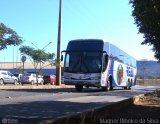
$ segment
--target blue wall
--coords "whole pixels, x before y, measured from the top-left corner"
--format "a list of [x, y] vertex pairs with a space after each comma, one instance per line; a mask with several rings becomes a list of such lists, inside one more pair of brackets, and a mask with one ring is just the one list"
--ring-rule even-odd
[[[40, 72], [42, 73], [49, 74], [56, 74], [56, 69], [42, 69]], [[15, 73], [20, 73], [15, 69], [6, 69], [9, 71], [14, 74]], [[29, 72], [35, 72], [35, 69], [24, 69], [24, 71]]]

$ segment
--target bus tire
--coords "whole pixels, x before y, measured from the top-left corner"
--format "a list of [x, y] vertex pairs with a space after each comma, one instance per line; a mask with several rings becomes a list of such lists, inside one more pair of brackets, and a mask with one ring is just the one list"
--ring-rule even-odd
[[107, 91], [107, 87], [101, 87], [102, 91]]
[[130, 80], [128, 90], [131, 90], [132, 85], [133, 87], [133, 82], [131, 78], [131, 82]]
[[83, 85], [75, 85], [76, 90], [79, 92], [81, 92], [83, 88]]
[[103, 91], [108, 91], [113, 90], [112, 83], [112, 78], [109, 78], [108, 82], [107, 80], [107, 86], [103, 87], [102, 88]]
[[113, 90], [112, 81], [112, 77], [110, 76], [109, 80], [110, 86], [110, 90]]
[[110, 91], [111, 89], [111, 85], [110, 81], [107, 81], [107, 89], [105, 90]]
[[127, 86], [124, 87], [125, 90], [131, 90], [131, 83], [129, 79], [128, 80]]

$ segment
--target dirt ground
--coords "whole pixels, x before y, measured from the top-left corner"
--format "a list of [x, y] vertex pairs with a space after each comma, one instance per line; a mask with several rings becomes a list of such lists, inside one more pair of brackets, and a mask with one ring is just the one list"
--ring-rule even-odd
[[160, 90], [155, 91], [150, 93], [145, 94], [145, 95], [140, 97], [139, 101], [138, 101], [132, 106], [125, 110], [119, 112], [113, 116], [111, 117], [116, 118], [121, 118], [121, 123], [128, 123], [126, 122], [131, 123], [158, 123], [156, 124], [160, 123]]
[[137, 85], [146, 86], [160, 86], [160, 79], [143, 79], [145, 80], [141, 79], [137, 79], [136, 83]]

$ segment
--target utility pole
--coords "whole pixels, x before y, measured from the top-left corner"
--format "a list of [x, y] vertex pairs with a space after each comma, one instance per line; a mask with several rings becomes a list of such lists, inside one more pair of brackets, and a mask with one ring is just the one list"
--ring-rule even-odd
[[56, 85], [61, 85], [61, 58], [60, 60], [61, 54], [61, 18], [62, 4], [62, 0], [59, 0], [59, 12], [58, 27], [58, 31], [57, 46], [57, 58], [56, 73]]

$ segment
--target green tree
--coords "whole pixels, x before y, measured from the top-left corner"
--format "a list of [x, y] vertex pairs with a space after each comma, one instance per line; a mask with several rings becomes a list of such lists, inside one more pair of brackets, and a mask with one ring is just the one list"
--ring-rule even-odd
[[18, 34], [10, 28], [9, 28], [2, 23], [0, 23], [0, 50], [6, 49], [8, 47], [6, 46], [13, 45], [19, 45], [23, 42], [20, 36], [18, 36]]
[[[32, 63], [34, 67], [36, 75], [36, 79], [39, 72], [40, 73], [41, 70], [45, 67], [50, 65], [54, 65], [55, 61], [54, 59], [55, 55], [54, 53], [46, 53], [45, 50], [35, 49], [33, 47], [27, 46], [21, 46], [19, 50], [20, 50], [20, 52], [28, 56], [28, 57]], [[46, 62], [50, 63], [47, 65], [44, 63]], [[37, 86], [38, 84], [38, 79], [37, 81]]]
[[144, 34], [144, 41], [140, 44], [145, 45], [143, 44], [151, 45], [153, 46], [153, 50], [155, 53], [155, 58], [157, 58], [160, 62], [160, 0], [130, 0], [130, 2], [129, 2], [132, 6], [133, 7], [132, 16], [134, 17], [135, 21], [135, 23], [139, 29], [139, 32]]

